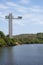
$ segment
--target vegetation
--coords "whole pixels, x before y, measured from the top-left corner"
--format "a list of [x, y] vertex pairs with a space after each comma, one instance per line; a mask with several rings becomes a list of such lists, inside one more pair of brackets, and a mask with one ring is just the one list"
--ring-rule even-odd
[[16, 45], [13, 39], [14, 38], [10, 38], [6, 36], [5, 35], [1, 30], [0, 33], [0, 47], [7, 46], [12, 46]]
[[24, 34], [13, 36], [13, 38], [9, 38], [8, 34], [6, 37], [5, 35], [1, 30], [0, 32], [0, 47], [10, 46], [14, 46], [20, 44], [35, 44], [35, 43], [39, 44], [37, 43], [41, 44], [42, 43], [43, 45], [43, 33], [31, 34]]
[[39, 44], [43, 43], [43, 33], [39, 33], [35, 34], [23, 34], [12, 37], [20, 44], [33, 44], [38, 43], [36, 44], [40, 43]]

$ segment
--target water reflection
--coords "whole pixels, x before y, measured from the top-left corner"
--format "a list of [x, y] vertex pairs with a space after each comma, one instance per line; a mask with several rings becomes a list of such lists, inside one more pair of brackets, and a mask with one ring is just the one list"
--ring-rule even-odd
[[43, 65], [43, 44], [39, 45], [41, 44], [32, 44], [34, 45], [30, 44], [32, 45], [24, 45], [12, 47], [0, 48], [0, 65]]
[[12, 48], [10, 47], [6, 48], [0, 48], [0, 65], [14, 65], [15, 61], [14, 59], [13, 61], [13, 55]]

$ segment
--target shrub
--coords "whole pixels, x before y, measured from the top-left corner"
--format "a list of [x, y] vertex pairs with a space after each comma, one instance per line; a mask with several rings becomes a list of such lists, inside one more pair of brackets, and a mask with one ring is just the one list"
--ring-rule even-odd
[[5, 40], [1, 38], [0, 41], [0, 46], [5, 46], [6, 44]]

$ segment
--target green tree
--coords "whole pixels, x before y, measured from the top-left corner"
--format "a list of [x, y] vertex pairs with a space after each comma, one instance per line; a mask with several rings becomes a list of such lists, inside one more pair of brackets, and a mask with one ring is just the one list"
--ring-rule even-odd
[[0, 32], [0, 38], [4, 38], [3, 39], [5, 38], [5, 34], [1, 31]]
[[0, 44], [1, 48], [2, 46], [6, 46], [6, 43], [4, 39], [0, 38]]

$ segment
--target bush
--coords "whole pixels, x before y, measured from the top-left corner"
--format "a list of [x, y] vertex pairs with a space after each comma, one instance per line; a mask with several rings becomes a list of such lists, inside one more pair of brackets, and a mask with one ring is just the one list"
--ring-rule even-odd
[[5, 34], [1, 31], [0, 32], [0, 38], [4, 38], [3, 39], [5, 38]]
[[13, 39], [12, 39], [8, 37], [7, 38], [6, 36], [5, 41], [7, 45], [8, 46], [12, 46], [16, 45]]
[[7, 43], [3, 40], [5, 39], [0, 39], [0, 47], [3, 46], [7, 45], [5, 44]]

